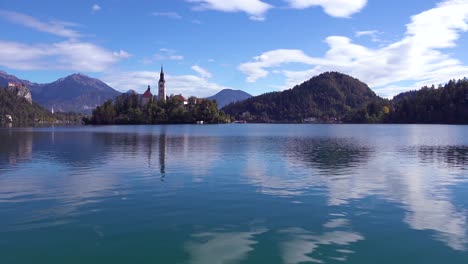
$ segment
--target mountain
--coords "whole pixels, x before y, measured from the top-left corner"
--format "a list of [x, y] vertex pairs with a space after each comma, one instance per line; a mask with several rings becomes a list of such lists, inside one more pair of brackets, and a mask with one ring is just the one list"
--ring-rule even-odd
[[39, 84], [17, 78], [16, 76], [10, 75], [0, 70], [0, 86], [6, 87], [8, 82], [12, 82], [25, 85], [30, 88], [33, 100], [45, 108], [50, 110], [53, 107], [55, 111], [66, 112], [74, 112], [89, 113], [97, 106], [109, 99], [113, 99], [121, 93], [101, 81], [82, 74], [74, 74], [58, 80], [52, 83], [44, 84]]
[[20, 79], [13, 75], [11, 75], [3, 71], [0, 71], [0, 87], [7, 87], [9, 82], [17, 83], [18, 84], [22, 84], [30, 88], [33, 87], [39, 86], [39, 84], [30, 82], [30, 81]]
[[339, 120], [345, 116], [354, 109], [358, 109], [376, 100], [384, 100], [379, 97], [364, 83], [353, 77], [337, 72], [327, 72], [314, 77], [307, 81], [288, 90], [281, 92], [273, 92], [250, 98], [246, 100], [225, 106], [223, 109], [226, 113], [241, 119], [248, 119], [252, 121], [263, 122], [301, 122], [305, 120]]
[[212, 100], [216, 100], [218, 104], [218, 108], [221, 108], [229, 104], [244, 100], [252, 97], [252, 95], [240, 90], [225, 89], [212, 96], [207, 98], [207, 99]]
[[48, 84], [37, 86], [32, 90], [34, 100], [43, 106], [48, 109], [54, 108], [55, 111], [68, 112], [70, 111], [77, 112], [89, 113], [108, 99], [113, 99], [120, 94], [120, 93], [98, 79], [92, 78], [82, 74], [74, 74]]

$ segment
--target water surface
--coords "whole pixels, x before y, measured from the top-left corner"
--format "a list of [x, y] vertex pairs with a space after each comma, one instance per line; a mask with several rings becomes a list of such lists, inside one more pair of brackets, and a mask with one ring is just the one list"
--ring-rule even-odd
[[202, 126], [142, 126], [15, 128], [0, 128], [0, 263], [215, 263], [434, 263], [468, 263], [468, 126], [379, 125], [206, 125]]

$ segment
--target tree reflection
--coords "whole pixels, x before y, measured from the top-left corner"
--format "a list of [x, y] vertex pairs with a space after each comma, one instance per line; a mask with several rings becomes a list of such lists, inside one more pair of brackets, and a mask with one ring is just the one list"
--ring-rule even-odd
[[431, 163], [435, 162], [445, 164], [456, 167], [465, 168], [466, 165], [468, 165], [468, 146], [420, 146], [418, 150], [419, 157], [423, 163]]
[[294, 138], [289, 140], [286, 146], [288, 154], [293, 158], [303, 162], [307, 165], [323, 170], [338, 170], [351, 167], [358, 167], [367, 161], [371, 152], [368, 146], [362, 146], [345, 139], [327, 139], [305, 138]]

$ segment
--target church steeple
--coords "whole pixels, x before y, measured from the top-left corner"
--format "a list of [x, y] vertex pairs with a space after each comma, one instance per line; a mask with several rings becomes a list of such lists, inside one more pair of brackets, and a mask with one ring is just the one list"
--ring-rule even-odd
[[166, 91], [164, 75], [163, 66], [161, 66], [160, 79], [159, 78], [158, 93], [158, 100], [164, 102], [166, 101]]
[[160, 81], [165, 81], [164, 76], [163, 66], [161, 66], [160, 79], [159, 81], [162, 82]]

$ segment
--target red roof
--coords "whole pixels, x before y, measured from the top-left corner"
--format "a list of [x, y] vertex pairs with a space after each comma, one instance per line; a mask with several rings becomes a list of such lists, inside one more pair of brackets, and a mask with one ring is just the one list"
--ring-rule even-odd
[[143, 95], [144, 98], [149, 98], [153, 97], [152, 92], [151, 94], [149, 87], [147, 90]]
[[20, 87], [21, 85], [21, 84], [10, 82], [8, 82], [8, 87], [14, 86], [15, 87]]
[[175, 98], [182, 101], [186, 101], [186, 99], [181, 95], [175, 95], [174, 98]]

